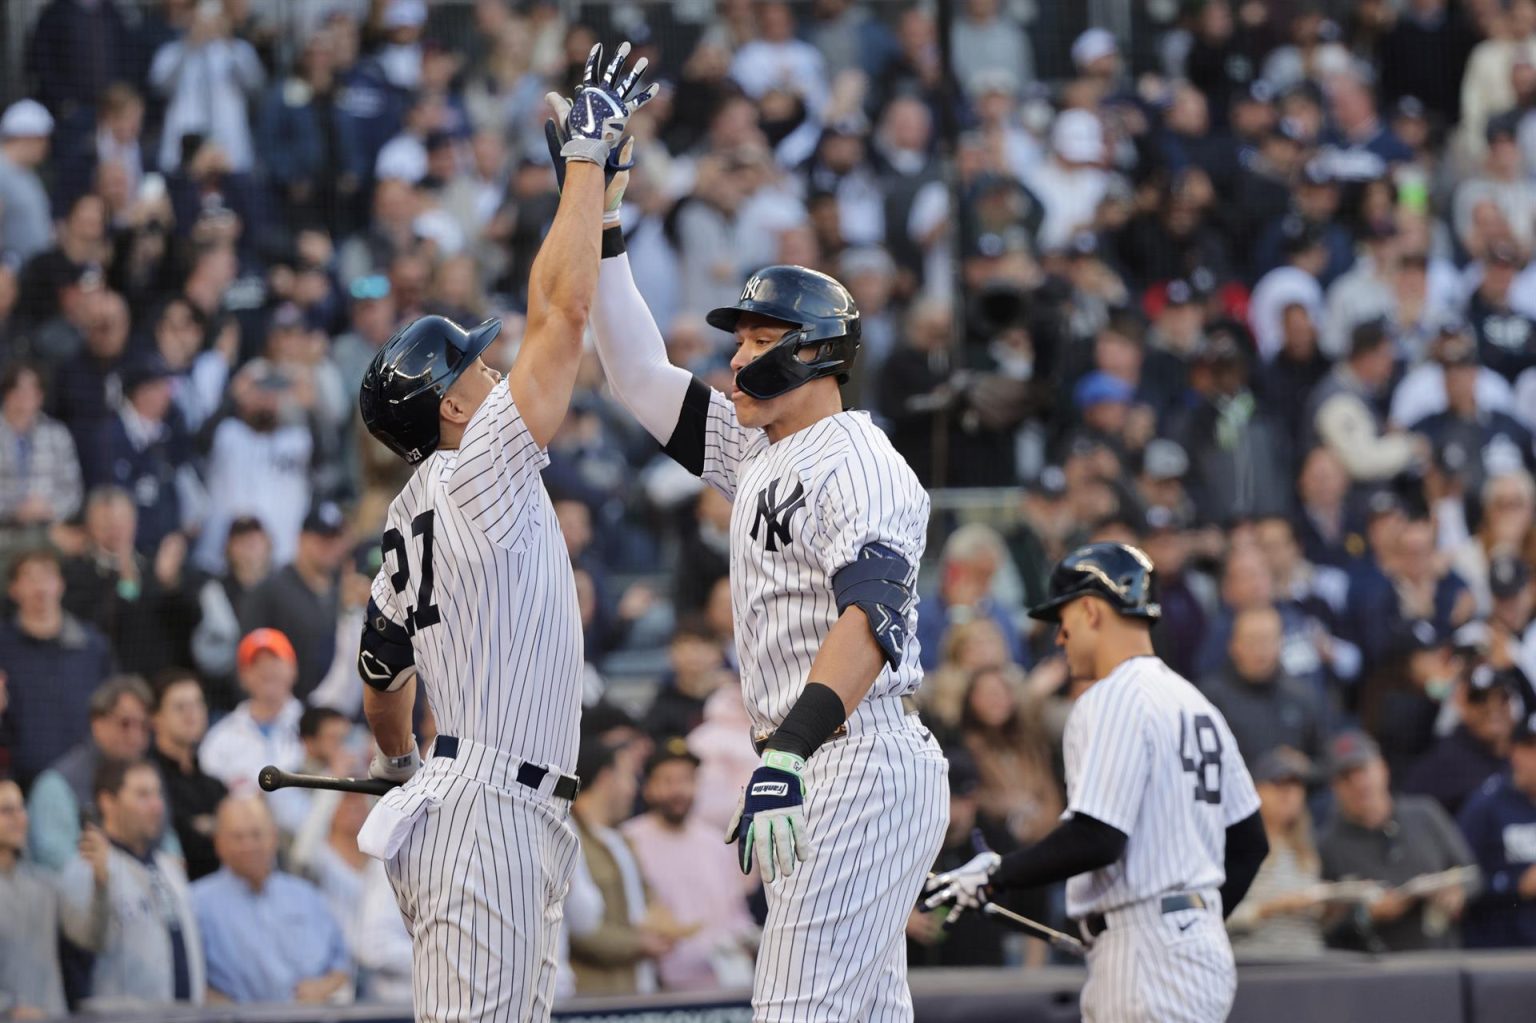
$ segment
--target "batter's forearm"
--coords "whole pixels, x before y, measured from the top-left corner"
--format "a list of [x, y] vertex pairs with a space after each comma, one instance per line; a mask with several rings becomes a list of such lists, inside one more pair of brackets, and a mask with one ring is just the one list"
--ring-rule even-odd
[[813, 662], [804, 690], [767, 743], [764, 749], [785, 751], [805, 761], [847, 720], [865, 697], [886, 663], [884, 655], [868, 628], [864, 614], [858, 607], [849, 607], [833, 625]]
[[548, 338], [567, 347], [579, 347], [596, 288], [600, 257], [604, 180], [602, 168], [592, 163], [572, 160], [567, 166], [566, 183], [551, 229], [541, 245], [529, 275], [529, 329], [548, 320], [556, 320], [565, 328], [550, 335], [540, 332], [540, 339]]
[[857, 606], [849, 606], [829, 631], [814, 660], [809, 675], [809, 680], [820, 682], [834, 690], [842, 701], [846, 714], [851, 715], [867, 694], [885, 666], [887, 661], [869, 626], [865, 613]]
[[990, 880], [995, 888], [1031, 888], [1053, 883], [1109, 866], [1124, 855], [1127, 836], [1116, 828], [1083, 814], [1075, 814], [1033, 846], [1004, 856], [998, 869]]
[[1224, 915], [1230, 917], [1249, 889], [1269, 850], [1268, 840], [1258, 811], [1226, 829], [1224, 867], [1226, 879], [1221, 889]]
[[415, 739], [412, 730], [412, 718], [418, 677], [413, 674], [410, 680], [393, 692], [383, 692], [364, 686], [364, 711], [367, 722], [381, 751], [388, 757], [404, 756], [414, 745]]

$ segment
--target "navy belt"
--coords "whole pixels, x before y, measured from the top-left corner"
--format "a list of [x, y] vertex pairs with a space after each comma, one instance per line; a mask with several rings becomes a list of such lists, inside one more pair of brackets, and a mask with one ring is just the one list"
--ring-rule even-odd
[[[1160, 904], [1161, 913], [1166, 914], [1189, 909], [1204, 909], [1208, 907], [1207, 901], [1200, 894], [1189, 893], [1164, 896]], [[1090, 938], [1096, 938], [1106, 930], [1108, 925], [1104, 913], [1094, 913], [1083, 918], [1083, 925]]]
[[[535, 790], [540, 790], [543, 783], [550, 772], [547, 768], [524, 761], [518, 767], [516, 777], [518, 783]], [[559, 775], [551, 792], [554, 797], [566, 800], [574, 800], [580, 789], [580, 779], [574, 776]], [[433, 756], [449, 759], [456, 759], [459, 749], [459, 739], [453, 736], [437, 735], [433, 747]]]

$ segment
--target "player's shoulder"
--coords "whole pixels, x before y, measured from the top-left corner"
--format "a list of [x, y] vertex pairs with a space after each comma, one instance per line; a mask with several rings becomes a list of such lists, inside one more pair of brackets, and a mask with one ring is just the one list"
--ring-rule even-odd
[[927, 496], [915, 474], [903, 456], [894, 448], [887, 434], [876, 425], [866, 411], [847, 411], [829, 418], [821, 435], [812, 472], [820, 480], [837, 475], [847, 480], [850, 485], [864, 489]]

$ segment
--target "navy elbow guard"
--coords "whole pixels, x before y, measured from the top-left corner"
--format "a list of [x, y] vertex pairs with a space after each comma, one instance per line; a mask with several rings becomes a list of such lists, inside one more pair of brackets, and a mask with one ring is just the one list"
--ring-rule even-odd
[[358, 671], [367, 685], [379, 692], [397, 691], [414, 672], [414, 655], [408, 632], [405, 628], [390, 621], [371, 598], [367, 608], [360, 644], [358, 659]]
[[872, 633], [890, 666], [895, 669], [901, 663], [907, 640], [907, 612], [912, 602], [912, 589], [908, 580], [912, 570], [909, 562], [894, 550], [880, 543], [870, 543], [862, 548], [857, 558], [834, 575], [832, 582], [839, 615], [851, 606], [858, 606], [865, 615]]

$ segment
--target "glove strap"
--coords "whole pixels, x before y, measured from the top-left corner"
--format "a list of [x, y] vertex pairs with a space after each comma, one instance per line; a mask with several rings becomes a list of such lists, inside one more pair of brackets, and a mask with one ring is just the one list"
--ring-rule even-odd
[[603, 166], [607, 165], [610, 148], [609, 143], [601, 139], [593, 139], [573, 137], [565, 141], [561, 149], [561, 156], [567, 160], [575, 160]]
[[379, 755], [389, 770], [396, 771], [418, 768], [421, 764], [418, 746], [413, 742], [412, 746], [406, 753], [393, 757], [389, 757], [379, 750]]
[[806, 765], [805, 759], [795, 754], [782, 750], [770, 750], [764, 752], [763, 759], [764, 766], [788, 772], [799, 776], [803, 775]]

